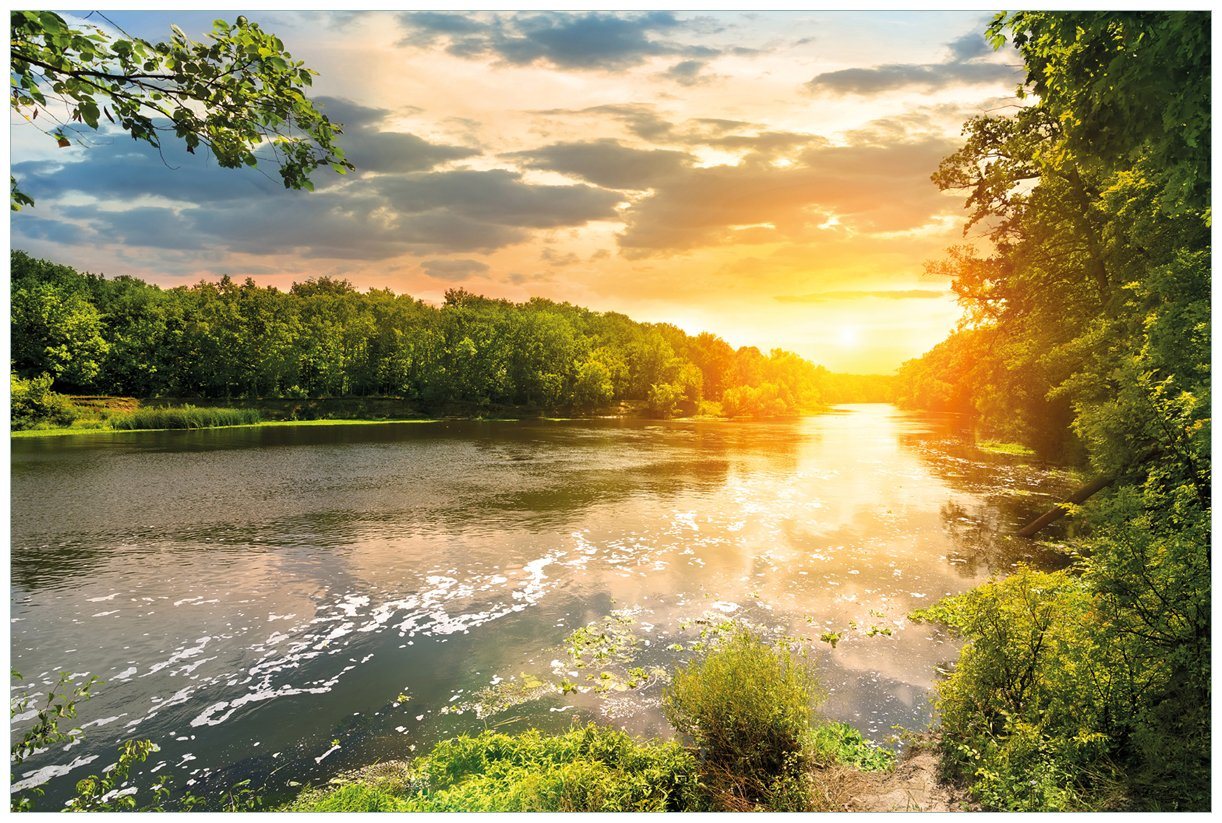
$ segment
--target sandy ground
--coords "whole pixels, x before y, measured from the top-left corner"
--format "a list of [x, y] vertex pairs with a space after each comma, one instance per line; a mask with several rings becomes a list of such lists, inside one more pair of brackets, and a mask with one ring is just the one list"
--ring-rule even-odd
[[898, 763], [894, 771], [887, 773], [851, 773], [845, 776], [845, 791], [837, 793], [842, 800], [838, 807], [846, 811], [891, 812], [898, 811], [931, 812], [968, 811], [974, 808], [964, 793], [938, 780], [938, 756], [925, 748], [911, 752]]

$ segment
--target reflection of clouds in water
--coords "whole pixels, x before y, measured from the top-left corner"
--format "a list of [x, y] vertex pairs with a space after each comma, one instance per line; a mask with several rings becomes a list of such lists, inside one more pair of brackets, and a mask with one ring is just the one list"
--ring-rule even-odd
[[[943, 462], [918, 421], [884, 408], [860, 407], [849, 412], [777, 424], [671, 423], [645, 430], [615, 425], [482, 426], [477, 440], [462, 440], [463, 425], [436, 443], [417, 431], [408, 441], [326, 448], [301, 457], [291, 448], [257, 466], [241, 450], [205, 454], [208, 476], [245, 478], [242, 469], [279, 490], [274, 515], [259, 515], [234, 496], [251, 489], [219, 487], [207, 499], [235, 522], [174, 528], [124, 544], [133, 554], [91, 554], [92, 578], [75, 592], [45, 592], [13, 633], [53, 630], [62, 648], [80, 646], [75, 634], [91, 614], [106, 628], [97, 651], [111, 682], [96, 708], [130, 707], [129, 732], [150, 736], [185, 730], [237, 735], [260, 718], [297, 710], [301, 737], [331, 740], [331, 727], [314, 728], [310, 709], [329, 695], [366, 701], [352, 707], [372, 718], [405, 683], [413, 691], [412, 716], [432, 719], [458, 689], [472, 688], [469, 656], [488, 668], [477, 680], [544, 671], [566, 634], [618, 607], [636, 608], [648, 631], [650, 663], [667, 666], [682, 621], [707, 613], [751, 620], [811, 641], [830, 696], [827, 712], [881, 738], [893, 722], [923, 724], [936, 665], [953, 656], [953, 645], [932, 627], [908, 623], [906, 613], [971, 585], [1014, 555], [995, 533], [1010, 521], [996, 490], [1038, 488], [1038, 471], [954, 453]], [[657, 694], [618, 694], [608, 708], [624, 726], [658, 723]], [[388, 716], [370, 721], [401, 740], [403, 723]], [[326, 477], [324, 507], [313, 486], [286, 477]], [[347, 742], [324, 763], [327, 768], [360, 750]], [[824, 631], [844, 632], [834, 650], [817, 640]], [[454, 729], [438, 719], [427, 733], [444, 737]], [[887, 627], [892, 635], [863, 636], [870, 626]], [[14, 639], [16, 651], [31, 654], [35, 644]]]

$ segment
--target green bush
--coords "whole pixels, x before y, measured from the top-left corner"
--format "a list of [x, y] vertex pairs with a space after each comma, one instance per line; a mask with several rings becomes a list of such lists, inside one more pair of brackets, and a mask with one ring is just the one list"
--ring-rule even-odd
[[942, 622], [967, 640], [953, 674], [938, 686], [937, 708], [941, 719], [944, 762], [952, 772], [969, 781], [971, 793], [986, 809], [1021, 811], [1083, 811], [1097, 808], [1108, 791], [1099, 791], [1113, 782], [1109, 754], [1114, 748], [1111, 719], [1121, 707], [1115, 702], [1124, 686], [1116, 676], [1122, 669], [1113, 649], [1088, 628], [1094, 616], [1094, 603], [1082, 579], [1063, 572], [1038, 572], [1021, 567], [1015, 574], [942, 601], [913, 617]]
[[360, 783], [351, 783], [330, 791], [310, 795], [301, 799], [288, 808], [291, 811], [328, 812], [348, 813], [355, 812], [402, 812], [410, 810], [407, 800], [382, 787]]
[[866, 740], [858, 729], [837, 721], [818, 726], [813, 730], [811, 739], [814, 756], [820, 761], [829, 763], [834, 762], [849, 766], [865, 772], [886, 771], [894, 767], [895, 755], [893, 751]]
[[818, 693], [809, 664], [785, 648], [768, 646], [752, 631], [741, 627], [701, 658], [678, 670], [663, 696], [663, 707], [667, 718], [676, 729], [694, 739], [709, 771], [739, 784], [749, 799], [762, 799], [776, 779], [802, 774], [809, 762], [809, 740], [813, 707]]
[[252, 424], [261, 421], [259, 411], [248, 409], [210, 408], [187, 405], [181, 407], [145, 408], [112, 417], [109, 422], [113, 428], [123, 430], [148, 429], [190, 429]]
[[51, 391], [52, 377], [46, 374], [28, 379], [21, 378], [11, 372], [10, 376], [11, 398], [11, 425], [14, 430], [30, 429], [42, 426], [62, 427], [70, 425], [78, 416], [78, 412], [66, 396]]
[[444, 741], [413, 763], [404, 786], [353, 784], [319, 795], [304, 796], [288, 808], [292, 811], [352, 811], [375, 810], [435, 812], [518, 812], [698, 811], [709, 809], [708, 798], [700, 782], [695, 758], [676, 743], [635, 742], [628, 734], [592, 725], [552, 737], [533, 729], [518, 735], [490, 733]]

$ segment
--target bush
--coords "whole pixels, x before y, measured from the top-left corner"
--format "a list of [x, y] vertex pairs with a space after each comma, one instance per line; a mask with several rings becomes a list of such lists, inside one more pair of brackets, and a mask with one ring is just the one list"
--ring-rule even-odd
[[52, 377], [46, 374], [30, 379], [24, 379], [11, 372], [10, 376], [11, 396], [11, 425], [14, 430], [30, 429], [41, 426], [61, 427], [70, 425], [77, 418], [77, 411], [66, 396], [51, 391]]
[[113, 428], [123, 430], [148, 429], [189, 429], [252, 424], [260, 421], [259, 411], [248, 409], [210, 408], [187, 405], [180, 407], [154, 408], [145, 408], [110, 418], [110, 424]]
[[374, 810], [434, 812], [597, 812], [626, 811], [641, 812], [709, 810], [709, 802], [699, 780], [696, 759], [676, 743], [635, 742], [628, 734], [592, 725], [551, 737], [533, 729], [518, 735], [489, 733], [442, 742], [412, 764], [405, 783], [377, 785], [358, 783], [319, 795], [304, 796], [288, 808], [292, 811], [351, 811]]
[[678, 384], [670, 383], [661, 383], [651, 385], [646, 404], [646, 409], [651, 416], [665, 419], [676, 416], [679, 412], [680, 403], [684, 397], [683, 389]]
[[694, 739], [709, 771], [736, 783], [748, 799], [764, 799], [775, 781], [802, 775], [810, 759], [809, 739], [813, 706], [818, 692], [809, 665], [785, 648], [767, 646], [756, 633], [741, 627], [703, 657], [678, 670], [663, 696], [663, 707], [667, 718], [676, 729]]
[[1010, 577], [946, 599], [913, 617], [943, 622], [967, 640], [953, 674], [938, 686], [937, 708], [941, 719], [944, 762], [951, 772], [969, 781], [971, 794], [987, 809], [1021, 811], [1083, 811], [1097, 808], [1114, 771], [1108, 758], [1116, 743], [1111, 737], [1111, 719], [1121, 707], [1115, 703], [1122, 689], [1115, 651], [1087, 629], [1094, 615], [1093, 600], [1082, 580], [1062, 571], [1047, 573], [1021, 568]]
[[814, 728], [812, 736], [812, 747], [816, 760], [827, 763], [839, 763], [866, 772], [890, 770], [895, 765], [895, 752], [866, 740], [859, 730], [844, 723], [832, 722]]
[[798, 407], [791, 394], [783, 387], [768, 382], [758, 386], [741, 385], [726, 390], [722, 399], [722, 406], [726, 417], [749, 417], [765, 419], [796, 416], [799, 411]]

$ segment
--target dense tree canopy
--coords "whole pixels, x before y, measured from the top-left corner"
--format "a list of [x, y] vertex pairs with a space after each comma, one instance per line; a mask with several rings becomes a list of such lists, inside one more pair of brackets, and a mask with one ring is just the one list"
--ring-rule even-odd
[[[309, 173], [324, 164], [343, 174], [352, 167], [335, 141], [341, 128], [316, 109], [304, 93], [316, 72], [295, 61], [278, 38], [242, 16], [232, 23], [217, 19], [206, 43], [193, 41], [175, 25], [170, 41], [154, 43], [126, 35], [114, 35], [97, 25], [73, 26], [51, 11], [15, 11], [10, 14], [11, 108], [64, 146], [71, 145], [73, 122], [97, 130], [104, 119], [137, 139], [158, 147], [167, 132], [182, 140], [192, 154], [201, 145], [209, 149], [221, 167], [255, 166], [261, 157], [276, 164], [286, 188], [313, 189]], [[11, 206], [15, 210], [32, 202], [11, 179]]]
[[[1091, 807], [1116, 788], [1129, 804], [1152, 808], [1208, 808], [1209, 746], [1210, 290], [1209, 15], [1200, 13], [1023, 12], [1000, 15], [989, 30], [999, 43], [1010, 37], [1027, 63], [1030, 104], [1012, 116], [983, 115], [966, 123], [964, 148], [945, 160], [933, 179], [941, 188], [967, 190], [971, 223], [988, 230], [988, 249], [957, 248], [936, 268], [950, 277], [965, 308], [965, 327], [921, 359], [904, 364], [896, 389], [906, 405], [970, 412], [986, 430], [1061, 449], [1082, 448], [1094, 472], [1118, 481], [1111, 492], [1091, 502], [1082, 521], [1089, 534], [1070, 582], [1000, 586], [959, 602], [949, 618], [975, 642], [974, 656], [945, 693], [951, 736], [964, 745], [953, 754], [992, 805], [1010, 808]], [[1046, 643], [1022, 648], [973, 617], [983, 611], [1020, 608], [1051, 613]], [[998, 671], [1025, 671], [1032, 687], [1018, 702], [996, 703], [982, 693], [998, 687]], [[1091, 649], [1109, 651], [1088, 665]]]
[[734, 349], [713, 334], [690, 335], [669, 324], [639, 324], [620, 314], [602, 313], [538, 298], [518, 304], [451, 289], [440, 309], [385, 289], [359, 292], [345, 281], [322, 277], [294, 284], [288, 292], [228, 278], [165, 290], [130, 277], [105, 278], [81, 273], [16, 252], [11, 255], [13, 278], [13, 368], [19, 378], [51, 377], [59, 391], [129, 395], [214, 398], [267, 397], [396, 396], [435, 408], [456, 404], [475, 409], [509, 405], [543, 409], [600, 410], [628, 401], [662, 417], [718, 410], [707, 403], [722, 403], [731, 416], [772, 417], [792, 415], [828, 402], [881, 399], [888, 387], [886, 378], [833, 374], [779, 348], [766, 355], [753, 347]]

